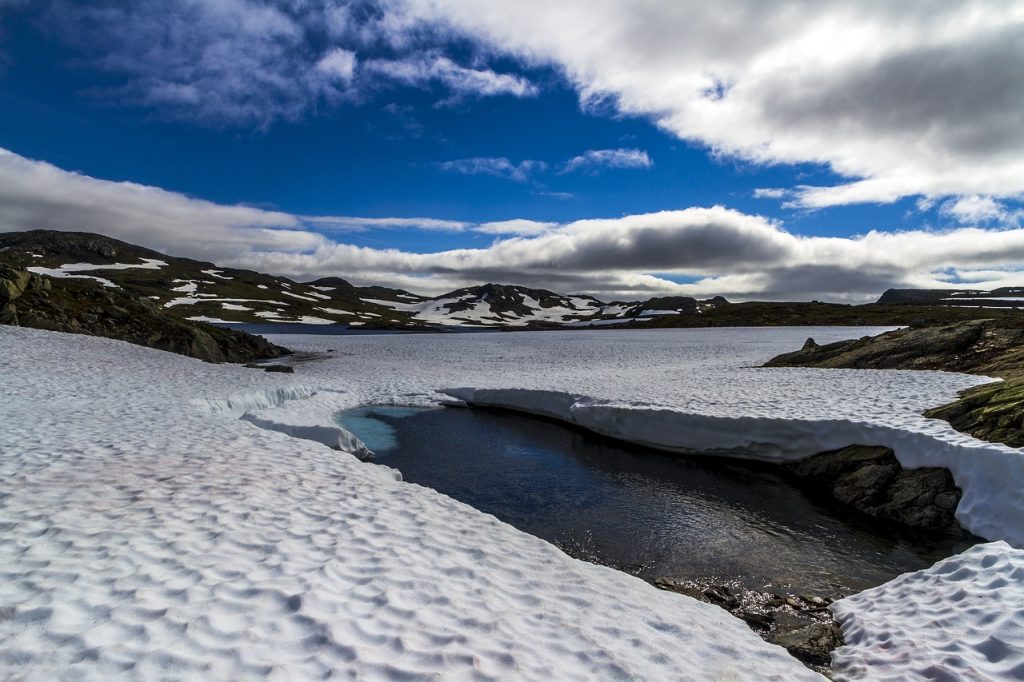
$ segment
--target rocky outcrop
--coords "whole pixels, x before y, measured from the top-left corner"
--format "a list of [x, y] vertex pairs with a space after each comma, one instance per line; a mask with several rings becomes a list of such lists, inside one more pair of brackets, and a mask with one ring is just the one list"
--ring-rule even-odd
[[1024, 377], [1016, 376], [1001, 382], [986, 385], [965, 391], [957, 401], [926, 411], [924, 416], [946, 420], [956, 429], [980, 439], [1020, 448], [1024, 447]]
[[973, 320], [938, 326], [913, 326], [875, 336], [870, 336], [823, 345], [808, 343], [801, 350], [780, 355], [767, 362], [765, 366], [840, 368], [944, 370], [1001, 376], [1003, 372], [1024, 369], [1024, 317], [1015, 323], [1005, 320]]
[[104, 287], [93, 281], [76, 279], [56, 280], [17, 269], [4, 267], [0, 271], [0, 323], [42, 329], [107, 337], [201, 359], [210, 362], [247, 362], [255, 359], [279, 357], [290, 352], [257, 336], [178, 319], [164, 313], [158, 305], [146, 298], [134, 296], [123, 289]]
[[785, 466], [788, 471], [806, 483], [812, 484], [815, 491], [828, 495], [833, 500], [869, 517], [906, 528], [931, 533], [964, 533], [954, 516], [961, 494], [948, 470], [943, 468], [903, 469], [890, 448], [853, 445], [848, 447], [814, 456]]

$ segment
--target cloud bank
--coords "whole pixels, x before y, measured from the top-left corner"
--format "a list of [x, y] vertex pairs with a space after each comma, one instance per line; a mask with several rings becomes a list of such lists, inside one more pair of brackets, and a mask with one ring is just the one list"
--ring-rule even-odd
[[813, 208], [864, 202], [891, 202], [905, 196], [958, 196], [1021, 197], [1024, 186], [1024, 5], [1014, 0], [990, 0], [912, 3], [784, 0], [768, 3], [757, 0], [725, 0], [715, 3], [608, 0], [520, 1], [407, 0], [395, 11], [453, 29], [532, 64], [555, 64], [578, 91], [583, 105], [610, 104], [622, 113], [651, 117], [663, 129], [683, 139], [708, 146], [716, 154], [763, 164], [822, 164], [846, 180], [832, 186], [796, 187], [789, 201], [800, 207]]
[[[788, 232], [777, 222], [718, 206], [686, 209], [557, 224], [519, 219], [480, 224], [434, 218], [372, 218], [299, 215], [244, 206], [226, 206], [149, 186], [93, 178], [0, 150], [0, 231], [47, 229], [96, 232], [171, 253], [303, 279], [338, 275], [359, 284], [386, 284], [434, 294], [485, 281], [511, 282], [622, 300], [669, 294], [707, 296], [719, 294], [738, 299], [870, 301], [888, 287], [945, 287], [967, 282], [976, 287], [1024, 286], [1024, 229], [963, 227], [945, 231], [872, 232], [853, 238], [802, 237]], [[485, 247], [421, 253], [354, 246], [326, 236], [354, 229], [470, 230], [504, 236]], [[685, 278], [694, 282], [680, 285], [672, 280]]]
[[[159, 115], [227, 125], [269, 126], [276, 121], [297, 119], [320, 107], [359, 102], [397, 84], [440, 89], [438, 103], [488, 96], [533, 97], [542, 89], [526, 75], [530, 68], [555, 69], [577, 93], [584, 108], [646, 117], [682, 140], [707, 147], [713, 154], [759, 164], [817, 164], [838, 176], [834, 184], [788, 188], [786, 203], [808, 209], [867, 202], [892, 202], [904, 197], [1021, 199], [1024, 191], [1024, 5], [1018, 0], [953, 0], [938, 2], [815, 0], [724, 0], [714, 3], [655, 0], [243, 0], [39, 0], [48, 26], [82, 55], [79, 63], [101, 70], [118, 83], [100, 94], [155, 109]], [[595, 162], [584, 155], [571, 169]]]

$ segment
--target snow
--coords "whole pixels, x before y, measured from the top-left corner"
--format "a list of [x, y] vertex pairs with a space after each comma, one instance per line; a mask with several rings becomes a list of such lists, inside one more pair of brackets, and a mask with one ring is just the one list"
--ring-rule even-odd
[[209, 270], [202, 270], [201, 272], [209, 276], [224, 280], [231, 280], [235, 278], [228, 276], [222, 275], [222, 270], [211, 269]]
[[1005, 542], [978, 545], [961, 554], [946, 559], [925, 570], [903, 575], [888, 583], [841, 600], [831, 606], [844, 632], [845, 645], [835, 652], [832, 665], [838, 679], [866, 679], [897, 682], [909, 680], [1024, 679], [1024, 551], [1011, 549]]
[[241, 311], [248, 311], [252, 310], [252, 308], [245, 306], [226, 302], [222, 302], [221, 306], [224, 310]]
[[228, 324], [237, 323], [237, 321], [234, 322], [217, 318], [199, 315], [200, 316], [193, 316], [186, 318], [191, 321], [203, 322], [213, 324]]
[[99, 282], [102, 286], [112, 288], [121, 288], [109, 279], [96, 276], [76, 274], [69, 274], [73, 271], [66, 271], [61, 268], [47, 268], [39, 266], [31, 266], [26, 269], [30, 272], [40, 275], [48, 276], [56, 278], [66, 278], [89, 279]]
[[965, 297], [948, 298], [941, 299], [944, 301], [967, 302], [999, 302], [1001, 301], [1016, 302], [1024, 301], [1024, 297], [1004, 296], [993, 296], [989, 297], [973, 297], [969, 298]]
[[155, 270], [167, 265], [164, 260], [143, 258], [141, 264], [101, 264], [79, 263], [64, 264], [56, 268], [47, 268], [39, 266], [31, 266], [26, 269], [36, 274], [59, 278], [71, 278], [90, 279], [100, 282], [104, 287], [119, 288], [116, 284], [109, 280], [98, 276], [77, 274], [74, 273], [108, 270], [116, 270], [139, 269]]
[[272, 305], [280, 305], [285, 306], [290, 304], [281, 301], [269, 299], [224, 298], [220, 298], [209, 294], [194, 294], [189, 296], [176, 298], [170, 300], [165, 303], [163, 307], [167, 308], [179, 305], [192, 305], [197, 303], [212, 302], [223, 303], [227, 302], [236, 303], [260, 303]]
[[[490, 325], [523, 326], [536, 321], [552, 321], [561, 323], [569, 316], [577, 317], [581, 314], [592, 314], [593, 310], [579, 310], [574, 308], [557, 306], [546, 308], [542, 307], [539, 301], [527, 295], [523, 296], [522, 304], [534, 311], [527, 316], [521, 316], [514, 313], [496, 313], [491, 310], [491, 303], [484, 298], [474, 301], [472, 295], [465, 295], [458, 298], [434, 299], [412, 303], [407, 303], [376, 299], [361, 299], [366, 302], [396, 310], [412, 313], [414, 318], [424, 322], [449, 326], [476, 327]], [[471, 308], [453, 312], [446, 306], [473, 301]]]
[[[427, 380], [407, 376], [416, 348], [385, 336], [389, 350], [404, 350], [387, 372], [383, 355], [364, 371], [348, 356], [301, 364], [295, 375], [272, 374], [230, 365], [215, 365], [101, 338], [1, 327], [0, 364], [6, 398], [0, 405], [0, 525], [5, 535], [0, 547], [0, 658], [6, 675], [31, 680], [208, 679], [454, 679], [820, 679], [781, 649], [760, 640], [745, 624], [719, 608], [659, 590], [625, 573], [575, 560], [542, 541], [429, 489], [399, 482], [391, 469], [369, 464], [303, 435], [303, 424], [280, 418], [305, 403], [357, 404], [373, 393], [418, 401], [399, 392], [425, 382], [466, 376], [460, 363], [428, 368]], [[429, 355], [465, 352], [443, 335], [421, 347]], [[329, 337], [330, 344], [368, 350], [361, 337]], [[538, 357], [528, 370], [535, 379], [548, 374], [550, 358]], [[467, 358], [471, 376], [482, 366], [501, 367], [495, 358]], [[563, 339], [553, 336], [539, 344], [554, 349]], [[498, 346], [515, 355], [516, 343]]]
[[354, 312], [335, 308], [323, 307], [319, 307], [315, 310], [330, 314], [339, 315], [354, 315]]
[[326, 286], [310, 285], [310, 288], [323, 292], [324, 291], [332, 291], [336, 289], [335, 287]]
[[257, 288], [265, 290], [269, 288], [266, 285], [260, 284], [256, 286], [258, 287]]
[[194, 280], [181, 280], [175, 279], [174, 282], [184, 281], [184, 283], [176, 287], [171, 288], [170, 291], [175, 292], [194, 294], [197, 292], [198, 282]]
[[[287, 291], [282, 291], [281, 293], [288, 296], [298, 299], [315, 302], [318, 302], [318, 299], [311, 296], [302, 295], [294, 293]], [[321, 294], [321, 298], [328, 298], [330, 297], [322, 296]]]

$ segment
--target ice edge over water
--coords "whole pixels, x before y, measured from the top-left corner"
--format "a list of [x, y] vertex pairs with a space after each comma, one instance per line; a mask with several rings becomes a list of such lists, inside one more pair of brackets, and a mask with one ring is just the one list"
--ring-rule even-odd
[[[224, 398], [207, 398], [193, 399], [191, 403], [210, 412], [243, 420], [263, 429], [277, 431], [289, 436], [313, 441], [355, 456], [361, 460], [372, 459], [373, 454], [358, 437], [340, 426], [316, 423], [295, 423], [294, 417], [291, 421], [280, 421], [255, 414], [260, 411], [271, 411], [289, 401], [308, 400], [319, 393], [332, 391], [311, 386], [295, 386], [246, 393]], [[396, 480], [401, 480], [401, 474], [393, 469]]]
[[576, 394], [537, 390], [452, 388], [442, 393], [468, 405], [508, 409], [557, 419], [605, 436], [669, 452], [701, 454], [725, 454], [736, 457], [776, 463], [795, 461], [819, 453], [855, 444], [890, 447], [905, 468], [946, 467], [964, 493], [955, 516], [968, 531], [990, 540], [1004, 540], [1018, 548], [1024, 546], [1024, 498], [1019, 483], [1024, 477], [1024, 456], [1020, 450], [964, 436], [952, 438], [944, 431], [941, 438], [925, 432], [847, 420], [809, 420], [757, 417], [725, 417], [688, 413], [674, 409], [622, 406], [595, 401]]

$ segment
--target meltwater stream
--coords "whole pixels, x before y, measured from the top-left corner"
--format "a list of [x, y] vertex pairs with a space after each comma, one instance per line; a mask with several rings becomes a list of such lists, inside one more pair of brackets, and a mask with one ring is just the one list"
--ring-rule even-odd
[[433, 488], [558, 546], [572, 556], [627, 571], [649, 580], [659, 577], [693, 580], [737, 581], [749, 589], [775, 588], [822, 595], [846, 594], [880, 584], [904, 572], [922, 569], [970, 544], [947, 540], [921, 544], [847, 519], [810, 498], [769, 466], [717, 459], [683, 458], [614, 442], [550, 421], [513, 413], [475, 409], [441, 408], [432, 409], [370, 406], [340, 413], [338, 423], [361, 438], [377, 456], [375, 462], [399, 469], [405, 480]]

